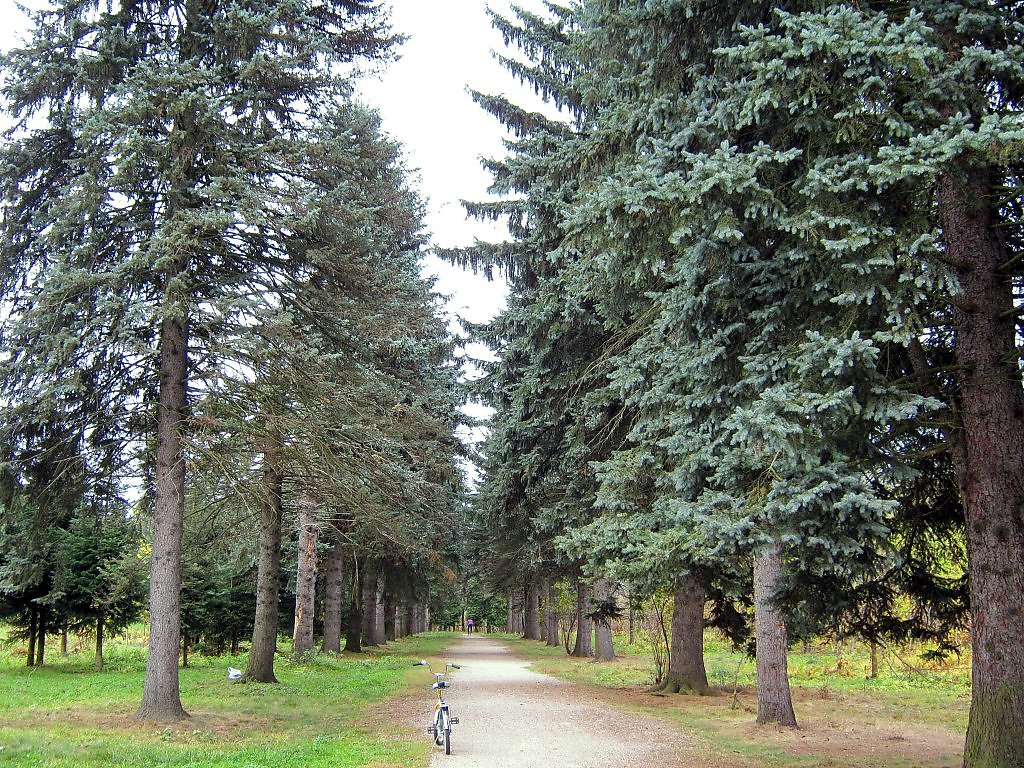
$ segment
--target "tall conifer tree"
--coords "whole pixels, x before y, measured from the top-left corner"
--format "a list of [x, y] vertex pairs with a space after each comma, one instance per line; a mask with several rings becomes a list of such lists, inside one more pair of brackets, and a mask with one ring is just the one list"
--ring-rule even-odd
[[[848, 248], [870, 268], [862, 293], [841, 294], [842, 302], [894, 306], [900, 310], [888, 319], [915, 362], [919, 391], [930, 396], [942, 393], [946, 409], [930, 428], [941, 432], [958, 480], [965, 517], [972, 620], [972, 702], [964, 765], [1011, 766], [1024, 761], [1021, 741], [1007, 735], [1024, 729], [1024, 645], [1014, 622], [1024, 611], [1020, 586], [1024, 581], [1024, 528], [1020, 520], [1024, 406], [1019, 347], [1020, 217], [1014, 199], [1019, 197], [1022, 75], [1020, 67], [1024, 30], [1018, 8], [1009, 4], [926, 3], [912, 11], [887, 3], [776, 15], [771, 27], [747, 31], [745, 44], [728, 54], [736, 87], [752, 120], [763, 120], [774, 103], [784, 112], [775, 119], [806, 126], [809, 159], [815, 157], [813, 185], [806, 188], [811, 203], [849, 222], [820, 237], [833, 248]], [[926, 301], [892, 305], [893, 283], [878, 278], [895, 274], [901, 286], [915, 285], [927, 291]], [[944, 367], [928, 370], [928, 356]], [[764, 64], [785, 59], [785, 66]]]
[[[306, 148], [305, 133], [348, 88], [339, 72], [357, 58], [385, 56], [393, 44], [378, 5], [358, 0], [258, 4], [198, 0], [164, 3], [145, 1], [99, 7], [67, 2], [36, 15], [32, 41], [6, 57], [6, 97], [21, 122], [18, 138], [5, 149], [7, 264], [16, 277], [4, 287], [24, 344], [24, 366], [50, 365], [50, 370], [27, 376], [41, 382], [47, 375], [68, 376], [76, 367], [76, 357], [119, 359], [131, 370], [147, 372], [156, 389], [150, 649], [140, 719], [174, 720], [185, 716], [178, 689], [179, 600], [185, 475], [184, 456], [189, 381], [223, 312], [301, 269], [288, 248], [289, 231], [274, 220], [275, 198], [287, 185], [290, 168]], [[148, 342], [159, 347], [156, 358], [144, 348]], [[88, 335], [76, 330], [88, 318]], [[77, 338], [92, 345], [83, 351]]]
[[[607, 385], [589, 389], [583, 411], [593, 421], [601, 404], [616, 404], [624, 435], [598, 468], [600, 516], [587, 526], [570, 523], [560, 544], [569, 552], [589, 552], [598, 560], [643, 563], [702, 573], [734, 586], [754, 555], [776, 560], [758, 565], [759, 605], [777, 610], [796, 584], [867, 580], [890, 551], [887, 526], [912, 526], [899, 485], [920, 482], [922, 464], [911, 452], [944, 430], [961, 479], [970, 477], [965, 440], [990, 428], [963, 420], [964, 396], [979, 415], [1005, 395], [999, 418], [1014, 420], [1021, 388], [1013, 330], [1014, 241], [999, 242], [993, 184], [1016, 173], [1019, 24], [1004, 8], [937, 3], [917, 14], [883, 4], [867, 10], [833, 6], [818, 14], [800, 5], [594, 2], [551, 12], [575, 25], [573, 40], [558, 39], [559, 24], [498, 25], [531, 59], [509, 67], [544, 93], [553, 92], [580, 107], [572, 134], [513, 144], [514, 158], [495, 167], [500, 191], [519, 191], [526, 201], [484, 210], [512, 210], [514, 223], [544, 221], [550, 233], [541, 251], [560, 305], [595, 311], [604, 323], [605, 351], [588, 370]], [[907, 378], [908, 363], [921, 359], [921, 337], [949, 338], [939, 327], [953, 321], [963, 370], [994, 373], [962, 381], [960, 395], [942, 402], [946, 384]], [[982, 683], [976, 695], [967, 759], [1015, 760], [1003, 739], [974, 736], [1020, 707], [994, 705], [996, 684]], [[984, 312], [1004, 323], [983, 337], [1004, 346], [987, 361], [969, 331]], [[935, 297], [954, 296], [984, 272], [991, 282], [968, 306], [936, 306]], [[545, 130], [544, 120], [495, 104], [487, 105], [524, 133]], [[1010, 681], [1000, 689], [1013, 701], [1020, 688], [1012, 662], [995, 673], [982, 648], [981, 674]], [[582, 386], [546, 412], [548, 424], [565, 424]], [[989, 595], [1003, 618], [1018, 613], [1006, 583]], [[948, 254], [975, 240], [970, 255], [990, 254], [987, 268]], [[976, 515], [1008, 542], [1015, 527], [993, 522], [975, 499]], [[846, 611], [853, 593], [835, 594], [829, 609]], [[964, 426], [963, 439], [942, 415], [948, 405]], [[523, 371], [544, 357], [528, 351], [515, 358]], [[1005, 472], [1005, 499], [1015, 499], [1013, 472]], [[971, 577], [989, 585], [984, 556]], [[1001, 620], [977, 625], [981, 634], [1003, 625]], [[552, 338], [568, 337], [549, 317]], [[936, 77], [950, 86], [940, 92], [928, 80]], [[971, 520], [970, 487], [963, 496]]]

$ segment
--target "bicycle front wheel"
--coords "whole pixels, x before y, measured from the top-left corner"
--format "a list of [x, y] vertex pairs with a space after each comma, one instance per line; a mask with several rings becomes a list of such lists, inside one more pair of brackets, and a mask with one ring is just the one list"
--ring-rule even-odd
[[434, 743], [439, 746], [443, 744], [445, 740], [445, 724], [444, 710], [438, 709], [435, 719], [434, 728]]
[[451, 743], [450, 739], [451, 735], [451, 725], [449, 712], [445, 711], [443, 715], [444, 727], [444, 739], [445, 755], [451, 755]]

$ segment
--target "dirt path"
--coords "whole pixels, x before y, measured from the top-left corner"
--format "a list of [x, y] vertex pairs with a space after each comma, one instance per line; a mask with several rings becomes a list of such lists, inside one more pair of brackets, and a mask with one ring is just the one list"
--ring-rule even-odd
[[[464, 638], [446, 651], [446, 660], [465, 665], [452, 675], [452, 687], [445, 697], [460, 723], [452, 729], [452, 755], [446, 756], [441, 748], [433, 757], [430, 768], [621, 768], [636, 765], [657, 765], [661, 768], [682, 768], [677, 753], [694, 745], [659, 721], [643, 715], [622, 712], [587, 695], [585, 690], [563, 681], [530, 671], [526, 662], [514, 658], [501, 643], [478, 636]], [[417, 717], [416, 725], [425, 728], [431, 720], [430, 708]]]

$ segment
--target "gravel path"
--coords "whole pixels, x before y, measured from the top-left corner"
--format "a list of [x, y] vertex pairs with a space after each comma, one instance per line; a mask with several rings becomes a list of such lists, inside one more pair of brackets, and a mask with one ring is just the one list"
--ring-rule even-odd
[[[447, 660], [465, 666], [451, 675], [452, 688], [445, 694], [454, 716], [461, 719], [452, 732], [452, 755], [446, 756], [441, 748], [436, 748], [430, 768], [622, 768], [646, 764], [667, 768], [683, 765], [675, 755], [686, 745], [682, 736], [654, 718], [618, 710], [588, 696], [584, 688], [528, 670], [528, 663], [514, 658], [502, 643], [479, 636], [466, 637], [446, 651]], [[423, 727], [430, 723], [429, 709], [416, 722]]]

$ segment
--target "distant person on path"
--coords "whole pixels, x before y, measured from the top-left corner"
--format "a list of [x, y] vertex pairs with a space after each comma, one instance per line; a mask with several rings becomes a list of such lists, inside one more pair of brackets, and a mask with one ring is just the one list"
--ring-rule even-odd
[[474, 621], [471, 617], [467, 621], [467, 630], [468, 634], [473, 634], [474, 630]]

